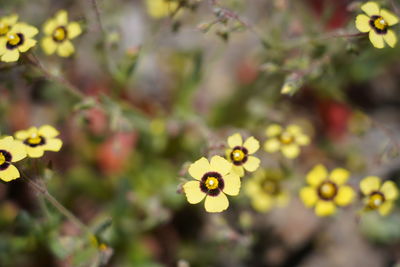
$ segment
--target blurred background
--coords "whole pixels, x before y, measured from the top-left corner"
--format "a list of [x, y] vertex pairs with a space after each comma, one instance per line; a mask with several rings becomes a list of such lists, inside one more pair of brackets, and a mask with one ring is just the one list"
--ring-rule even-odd
[[[298, 189], [305, 184], [304, 176], [316, 164], [321, 163], [330, 168], [343, 167], [351, 171], [350, 184], [357, 188], [361, 178], [373, 174], [399, 183], [400, 93], [400, 48], [374, 49], [366, 36], [358, 36], [354, 23], [362, 2], [341, 0], [252, 0], [189, 0], [166, 3], [160, 0], [86, 0], [1, 0], [0, 16], [17, 13], [20, 20], [39, 28], [60, 9], [68, 10], [70, 21], [79, 21], [84, 33], [74, 41], [76, 53], [68, 59], [45, 55], [38, 45], [28, 53], [39, 59], [42, 69], [23, 56], [18, 63], [0, 63], [0, 129], [2, 135], [12, 135], [14, 131], [50, 123], [59, 130], [64, 144], [60, 152], [47, 152], [43, 158], [26, 160], [16, 165], [31, 178], [42, 181], [52, 195], [89, 228], [84, 229], [63, 215], [23, 179], [0, 184], [0, 266], [22, 267], [51, 266], [283, 266], [349, 266], [400, 266], [400, 214], [397, 207], [387, 218], [373, 212], [360, 217], [361, 199], [331, 218], [319, 218], [298, 199]], [[311, 138], [313, 143], [303, 149], [299, 158], [292, 160], [260, 150], [256, 155], [262, 159], [262, 168], [282, 171], [282, 186], [290, 196], [287, 205], [264, 212], [255, 210], [244, 190], [236, 197], [230, 197], [230, 209], [220, 214], [208, 214], [201, 203], [195, 206], [188, 203], [181, 189], [181, 183], [190, 178], [186, 171], [189, 164], [203, 156], [224, 155], [225, 138], [236, 132], [265, 141], [265, 128], [272, 123], [298, 123]], [[376, 1], [394, 11], [400, 1]], [[292, 95], [281, 95], [281, 88], [289, 87]], [[78, 89], [83, 95], [71, 95], [71, 87]], [[243, 189], [252, 175], [242, 178]]]

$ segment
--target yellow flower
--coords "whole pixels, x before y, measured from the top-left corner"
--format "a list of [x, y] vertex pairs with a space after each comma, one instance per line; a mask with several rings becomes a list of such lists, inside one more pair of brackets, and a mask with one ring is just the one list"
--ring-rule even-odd
[[15, 25], [18, 19], [18, 15], [14, 14], [0, 18], [0, 38], [5, 37], [12, 27], [14, 25]]
[[16, 62], [19, 58], [19, 54], [27, 51], [36, 45], [36, 41], [32, 38], [39, 32], [36, 28], [30, 25], [23, 23], [16, 23], [7, 33], [5, 37], [0, 39], [0, 51], [1, 61], [8, 62]]
[[14, 140], [14, 138], [8, 135], [7, 137], [0, 139], [0, 179], [6, 182], [19, 178], [20, 174], [18, 169], [11, 163], [16, 162], [21, 160], [27, 156], [24, 146], [18, 141]]
[[226, 151], [226, 155], [227, 159], [233, 163], [233, 171], [241, 177], [244, 175], [244, 169], [250, 172], [256, 171], [260, 164], [260, 160], [256, 157], [250, 155], [253, 154], [260, 148], [259, 141], [252, 137], [247, 138], [245, 142], [243, 143], [242, 137], [238, 132], [228, 138], [228, 144], [230, 148]]
[[66, 10], [61, 10], [56, 14], [54, 18], [47, 20], [43, 26], [43, 31], [46, 36], [42, 39], [41, 44], [44, 52], [49, 55], [54, 54], [56, 51], [59, 56], [64, 57], [68, 57], [72, 55], [75, 50], [71, 40], [75, 38], [80, 35], [82, 31], [79, 23], [75, 22], [68, 22], [68, 14]]
[[367, 15], [361, 14], [356, 17], [356, 27], [359, 31], [367, 33], [369, 32], [369, 38], [374, 47], [378, 48], [382, 48], [385, 46], [384, 41], [391, 47], [394, 47], [397, 42], [397, 38], [393, 30], [389, 29], [394, 25], [398, 23], [398, 17], [389, 11], [385, 9], [381, 9], [377, 3], [371, 1], [362, 5], [361, 8]]
[[44, 151], [54, 151], [56, 152], [60, 150], [62, 146], [62, 141], [55, 137], [59, 135], [59, 133], [56, 129], [49, 125], [45, 125], [37, 129], [36, 127], [32, 127], [27, 130], [16, 131], [15, 135], [16, 139], [22, 141], [25, 146], [25, 149], [29, 157], [33, 158], [37, 158], [43, 156]]
[[220, 156], [212, 156], [210, 163], [207, 159], [203, 157], [190, 165], [188, 172], [195, 180], [186, 182], [183, 186], [188, 202], [192, 204], [197, 204], [205, 198], [205, 208], [207, 212], [222, 212], [228, 208], [229, 204], [226, 194], [233, 196], [238, 195], [241, 184], [240, 178], [236, 173], [232, 172], [232, 164]]
[[308, 173], [306, 178], [309, 185], [304, 187], [300, 190], [300, 197], [307, 207], [315, 207], [315, 211], [318, 216], [328, 216], [334, 214], [336, 211], [336, 206], [347, 206], [352, 202], [355, 196], [354, 190], [349, 186], [345, 184], [351, 174], [348, 171], [342, 168], [336, 168], [329, 175], [326, 169], [323, 165], [317, 165]]
[[255, 173], [253, 177], [249, 179], [245, 186], [245, 190], [246, 194], [250, 197], [252, 206], [254, 207], [254, 209], [260, 212], [266, 212], [270, 211], [273, 207], [282, 207], [286, 205], [289, 200], [289, 195], [287, 191], [282, 190], [281, 182], [283, 175], [281, 171], [272, 169], [268, 170], [260, 169]]
[[146, 3], [147, 7], [147, 11], [150, 16], [157, 19], [160, 18], [166, 17], [174, 13], [178, 7], [179, 6], [178, 1], [170, 0], [147, 0]]
[[393, 181], [385, 181], [382, 185], [381, 178], [374, 176], [369, 176], [360, 181], [360, 187], [361, 191], [365, 197], [364, 201], [365, 203], [365, 210], [378, 210], [379, 213], [384, 216], [389, 214], [392, 209], [394, 205], [394, 201], [398, 198], [399, 194], [398, 189], [396, 185]]
[[280, 150], [282, 154], [286, 157], [290, 159], [296, 158], [300, 152], [300, 146], [309, 145], [310, 141], [309, 137], [303, 133], [301, 128], [297, 125], [293, 124], [289, 125], [285, 130], [280, 125], [276, 124], [271, 124], [266, 130], [266, 134], [269, 138], [264, 144], [264, 148], [266, 152], [272, 153], [276, 152]]

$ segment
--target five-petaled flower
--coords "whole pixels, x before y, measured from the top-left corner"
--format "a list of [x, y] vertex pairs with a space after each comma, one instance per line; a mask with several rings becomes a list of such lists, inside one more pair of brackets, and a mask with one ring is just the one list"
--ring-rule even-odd
[[221, 212], [227, 209], [229, 205], [228, 197], [224, 194], [234, 196], [238, 195], [240, 189], [241, 183], [240, 177], [236, 173], [232, 172], [232, 164], [220, 156], [213, 156], [210, 162], [204, 157], [191, 164], [188, 170], [189, 174], [197, 180], [186, 182], [183, 186], [188, 202], [192, 204], [197, 204], [205, 198], [205, 208], [207, 212]]
[[250, 197], [252, 206], [256, 210], [260, 212], [266, 212], [270, 211], [273, 207], [283, 207], [288, 203], [289, 199], [289, 195], [287, 191], [283, 190], [281, 183], [283, 177], [283, 173], [279, 170], [273, 169], [260, 169], [249, 179], [245, 185], [245, 193]]
[[8, 136], [0, 139], [0, 179], [6, 182], [19, 178], [20, 174], [18, 170], [12, 163], [19, 161], [25, 158], [27, 154], [22, 143], [13, 139], [15, 138]]
[[369, 38], [374, 47], [378, 48], [382, 48], [385, 46], [384, 41], [391, 47], [394, 47], [397, 42], [397, 38], [393, 30], [389, 29], [394, 25], [398, 23], [398, 17], [387, 10], [379, 7], [379, 5], [375, 2], [370, 1], [362, 5], [361, 8], [367, 15], [361, 14], [356, 17], [356, 26], [359, 31], [367, 33], [369, 32]]
[[253, 154], [260, 148], [259, 141], [252, 137], [247, 138], [245, 142], [243, 143], [242, 137], [238, 132], [228, 138], [228, 144], [230, 148], [226, 150], [226, 155], [227, 159], [233, 163], [233, 171], [241, 177], [244, 175], [244, 169], [250, 172], [254, 171], [259, 167], [260, 161], [257, 157], [251, 156]]
[[354, 190], [349, 186], [345, 184], [351, 174], [348, 171], [342, 168], [336, 168], [329, 175], [327, 169], [322, 165], [317, 165], [308, 173], [306, 178], [309, 185], [304, 187], [300, 190], [300, 197], [307, 207], [315, 207], [315, 213], [319, 216], [328, 216], [334, 214], [337, 206], [347, 206], [353, 201], [355, 194]]
[[22, 53], [27, 51], [31, 48], [35, 46], [37, 41], [32, 38], [39, 32], [36, 28], [30, 25], [23, 23], [17, 23], [10, 28], [5, 36], [5, 37], [0, 38], [0, 51], [1, 61], [8, 62], [14, 62], [18, 60], [21, 52]]
[[310, 140], [308, 136], [304, 134], [300, 126], [293, 124], [289, 125], [285, 130], [279, 124], [273, 124], [266, 128], [266, 134], [269, 138], [264, 144], [264, 150], [270, 153], [276, 152], [280, 150], [284, 156], [290, 159], [296, 158], [300, 152], [300, 146], [304, 146], [309, 144]]
[[56, 137], [60, 134], [56, 129], [49, 125], [45, 125], [38, 128], [32, 127], [27, 130], [20, 130], [15, 133], [15, 138], [21, 141], [25, 145], [25, 149], [29, 157], [33, 158], [37, 158], [43, 156], [44, 151], [54, 151], [56, 152], [60, 150], [62, 146], [62, 141]]
[[6, 37], [8, 32], [9, 32], [12, 27], [12, 26], [16, 24], [18, 20], [18, 15], [14, 14], [0, 18], [0, 38], [5, 37]]
[[179, 5], [178, 1], [172, 0], [147, 0], [146, 2], [148, 14], [152, 17], [157, 19], [160, 18], [166, 17], [176, 12], [179, 6]]
[[81, 34], [81, 28], [78, 22], [68, 22], [68, 14], [66, 10], [61, 10], [56, 14], [54, 18], [49, 19], [43, 26], [43, 30], [46, 36], [42, 39], [41, 44], [43, 49], [46, 54], [51, 55], [57, 51], [57, 54], [62, 57], [68, 57], [72, 55], [75, 50], [71, 40], [75, 38]]
[[374, 176], [369, 176], [360, 181], [360, 187], [361, 191], [365, 197], [364, 200], [365, 206], [364, 210], [367, 211], [374, 210], [378, 210], [379, 213], [384, 216], [390, 213], [394, 205], [394, 201], [398, 198], [399, 194], [398, 189], [396, 185], [393, 181], [385, 181], [382, 185], [381, 178]]

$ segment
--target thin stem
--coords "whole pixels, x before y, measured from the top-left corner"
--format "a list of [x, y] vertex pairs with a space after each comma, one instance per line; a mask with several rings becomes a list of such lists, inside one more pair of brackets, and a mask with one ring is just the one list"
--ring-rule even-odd
[[100, 31], [102, 32], [103, 36], [105, 36], [105, 30], [104, 26], [102, 22], [101, 16], [100, 9], [98, 5], [97, 0], [91, 0], [92, 5], [96, 15], [96, 17]]

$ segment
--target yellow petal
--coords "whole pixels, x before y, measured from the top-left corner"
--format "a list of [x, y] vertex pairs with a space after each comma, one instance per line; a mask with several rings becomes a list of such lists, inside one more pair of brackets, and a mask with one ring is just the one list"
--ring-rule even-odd
[[273, 153], [279, 150], [281, 145], [281, 144], [277, 138], [273, 138], [268, 140], [264, 143], [264, 149], [266, 152]]
[[286, 192], [281, 192], [276, 198], [276, 203], [278, 207], [282, 207], [287, 206], [288, 202], [289, 204], [290, 197], [288, 193]]
[[33, 158], [38, 158], [43, 156], [44, 152], [43, 146], [31, 147], [26, 145], [26, 151], [28, 155], [28, 157]]
[[49, 125], [43, 125], [38, 129], [38, 133], [43, 136], [47, 138], [51, 138], [55, 137], [59, 135], [59, 131], [53, 127]]
[[47, 35], [52, 35], [54, 31], [58, 26], [57, 22], [55, 21], [57, 20], [50, 19], [48, 20], [47, 20], [43, 26], [43, 32]]
[[380, 14], [383, 18], [388, 24], [390, 26], [397, 24], [399, 21], [398, 17], [396, 15], [389, 11], [385, 9], [381, 9]]
[[213, 156], [210, 162], [211, 170], [217, 172], [223, 176], [230, 172], [232, 169], [232, 164], [228, 161], [220, 156]]
[[353, 189], [349, 186], [340, 186], [339, 189], [338, 193], [334, 200], [337, 205], [344, 206], [349, 205], [353, 200], [355, 196], [355, 193]]
[[331, 201], [329, 201], [319, 200], [316, 205], [315, 211], [317, 215], [318, 216], [322, 217], [331, 215], [335, 213], [336, 212], [336, 208], [335, 204]]
[[18, 170], [15, 166], [11, 165], [9, 165], [5, 170], [1, 170], [0, 173], [0, 179], [6, 182], [8, 182], [12, 180], [16, 179], [20, 177], [20, 174]]
[[0, 21], [2, 21], [8, 25], [14, 25], [18, 20], [18, 15], [16, 14], [11, 14], [11, 15], [3, 17]]
[[7, 41], [6, 38], [0, 38], [0, 55], [2, 55], [8, 51], [8, 48], [7, 50], [6, 45]]
[[21, 160], [25, 158], [27, 155], [25, 146], [22, 142], [14, 140], [12, 141], [12, 145], [6, 149], [7, 151], [11, 153], [12, 157], [12, 162], [16, 162]]
[[22, 45], [18, 47], [18, 50], [22, 53], [26, 52], [27, 51], [31, 48], [35, 46], [37, 42], [36, 40], [32, 39], [27, 39], [27, 41], [26, 39]]
[[273, 200], [271, 196], [265, 194], [261, 194], [253, 197], [251, 202], [254, 209], [260, 212], [266, 212], [270, 210], [273, 206]]
[[389, 214], [393, 208], [394, 204], [393, 206], [393, 201], [386, 201], [379, 207], [378, 212], [383, 216], [385, 216]]
[[19, 51], [16, 49], [12, 49], [14, 50], [7, 50], [7, 52], [2, 55], [1, 60], [1, 61], [6, 62], [13, 62], [18, 61], [19, 57]]
[[252, 154], [256, 152], [259, 149], [260, 145], [259, 141], [253, 137], [252, 136], [248, 138], [247, 138], [243, 145], [248, 151], [248, 154]]
[[223, 192], [229, 195], [234, 196], [238, 195], [240, 190], [241, 185], [241, 181], [239, 176], [234, 173], [229, 173], [231, 174], [226, 175], [223, 177], [224, 183], [224, 187]]
[[309, 144], [310, 143], [310, 139], [307, 135], [301, 134], [299, 134], [295, 136], [295, 140], [297, 144], [304, 146]]
[[300, 153], [300, 149], [298, 145], [296, 144], [290, 144], [288, 145], [283, 145], [281, 148], [281, 150], [284, 156], [290, 159], [296, 158]]
[[380, 13], [380, 9], [379, 5], [375, 2], [370, 1], [362, 5], [361, 8], [367, 15], [371, 17], [372, 16], [381, 14]]
[[388, 30], [386, 34], [384, 35], [383, 36], [384, 39], [389, 46], [393, 48], [396, 44], [397, 42], [397, 37], [393, 30]]
[[384, 43], [383, 36], [379, 34], [378, 34], [373, 30], [372, 29], [369, 33], [369, 38], [374, 47], [375, 47], [380, 49], [384, 47]]
[[350, 175], [350, 172], [345, 169], [341, 168], [336, 168], [331, 172], [330, 176], [330, 180], [331, 180], [338, 185], [340, 185], [345, 184], [348, 179]]
[[381, 191], [384, 195], [386, 200], [393, 200], [397, 199], [399, 194], [397, 186], [393, 181], [385, 181], [380, 189], [380, 193]]
[[57, 54], [62, 57], [68, 57], [72, 55], [75, 51], [73, 44], [68, 40], [67, 40], [63, 42], [57, 47]]
[[260, 193], [260, 184], [252, 180], [249, 180], [245, 185], [245, 192], [248, 196], [252, 197], [252, 196]]
[[13, 145], [13, 142], [14, 140], [12, 136], [7, 136], [0, 139], [0, 149], [2, 149], [6, 150]]
[[57, 138], [49, 138], [51, 139], [46, 139], [46, 143], [43, 147], [43, 150], [53, 151], [56, 152], [60, 150], [63, 144], [61, 140]]
[[79, 23], [75, 22], [70, 22], [67, 27], [68, 37], [69, 39], [73, 39], [80, 35], [82, 31], [80, 26]]
[[235, 173], [241, 177], [245, 176], [244, 175], [244, 168], [241, 166], [237, 166], [233, 165], [232, 168], [232, 172]]
[[381, 179], [379, 177], [373, 176], [369, 176], [365, 178], [360, 182], [360, 187], [361, 191], [364, 195], [368, 195], [374, 191], [378, 191], [380, 187], [381, 183]]
[[228, 143], [229, 147], [233, 148], [237, 146], [242, 146], [243, 141], [242, 140], [242, 136], [238, 133], [235, 134], [228, 137]]
[[208, 160], [204, 157], [201, 158], [189, 166], [188, 173], [194, 178], [198, 180], [202, 180], [201, 179], [205, 173], [209, 172], [211, 168]]
[[305, 206], [310, 207], [314, 206], [316, 203], [318, 199], [318, 197], [316, 189], [312, 187], [307, 186], [302, 188], [299, 193], [301, 199], [305, 205]]
[[300, 126], [293, 124], [291, 124], [287, 126], [286, 131], [290, 133], [291, 135], [295, 136], [302, 133], [302, 130]]
[[319, 185], [327, 178], [328, 174], [327, 170], [322, 164], [318, 164], [320, 165], [317, 165], [308, 173], [306, 177], [307, 183], [313, 186], [317, 186]]
[[53, 37], [46, 37], [42, 39], [41, 44], [43, 51], [48, 55], [54, 54], [57, 48], [57, 43], [51, 38]]
[[278, 124], [273, 124], [269, 126], [268, 126], [266, 130], [266, 133], [267, 137], [273, 137], [279, 135], [282, 131], [282, 127]]
[[256, 170], [259, 167], [260, 163], [260, 159], [259, 159], [256, 157], [252, 156], [248, 156], [248, 157], [247, 161], [243, 164], [243, 166], [247, 171], [252, 172]]
[[38, 34], [39, 31], [38, 30], [36, 27], [26, 24], [23, 24], [22, 28], [22, 32], [26, 38], [31, 38]]
[[63, 26], [67, 25], [68, 21], [68, 15], [67, 11], [63, 10], [59, 10], [55, 16], [55, 19], [58, 24], [58, 25]]
[[198, 181], [189, 181], [184, 184], [183, 187], [186, 197], [189, 203], [194, 204], [196, 204], [200, 202], [206, 195], [205, 193], [201, 191], [200, 186], [200, 182]]
[[221, 192], [216, 196], [210, 196], [208, 195], [205, 200], [205, 208], [207, 212], [221, 212], [227, 209], [229, 205], [229, 202], [225, 194]]
[[369, 32], [371, 29], [371, 27], [369, 23], [370, 19], [369, 17], [363, 14], [361, 14], [356, 17], [356, 28], [361, 32]]

